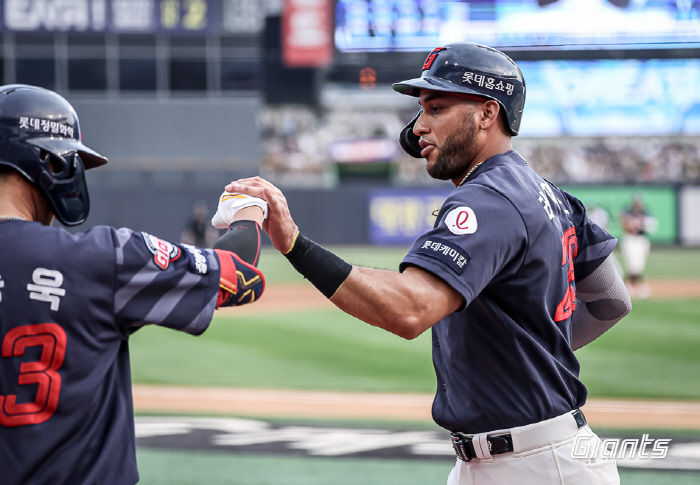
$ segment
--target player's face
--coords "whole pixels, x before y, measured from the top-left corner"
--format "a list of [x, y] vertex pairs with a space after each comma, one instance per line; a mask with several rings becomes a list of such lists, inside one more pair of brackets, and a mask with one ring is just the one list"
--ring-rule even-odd
[[451, 180], [457, 178], [464, 173], [472, 162], [478, 150], [476, 140], [477, 130], [475, 118], [476, 105], [480, 102], [432, 91], [423, 91], [420, 98], [420, 103], [424, 111], [414, 126], [414, 133], [420, 137], [421, 154], [427, 161], [427, 172], [431, 177], [441, 180]]

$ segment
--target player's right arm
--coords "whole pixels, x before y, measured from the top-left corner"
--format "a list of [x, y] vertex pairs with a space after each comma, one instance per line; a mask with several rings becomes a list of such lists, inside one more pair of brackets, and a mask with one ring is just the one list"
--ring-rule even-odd
[[262, 200], [225, 192], [220, 196], [217, 211], [212, 219], [212, 224], [215, 228], [228, 230], [211, 246], [215, 249], [230, 251], [236, 254], [247, 263], [257, 267], [260, 253], [260, 228], [267, 212], [267, 204]]
[[263, 228], [277, 250], [286, 255], [297, 270], [343, 311], [367, 323], [384, 329], [407, 339], [415, 338], [447, 315], [459, 309], [464, 303], [464, 297], [449, 285], [433, 275], [416, 267], [408, 267], [403, 273], [353, 266], [301, 235], [290, 213], [286, 199], [280, 190], [264, 179], [256, 177], [237, 181], [227, 186], [227, 191], [243, 193], [266, 200], [268, 204], [268, 217], [263, 223]]
[[220, 196], [216, 214], [212, 219], [212, 225], [218, 229], [228, 228], [227, 232], [214, 243], [213, 248], [220, 262], [220, 282], [216, 307], [236, 306], [256, 301], [263, 294], [265, 281], [263, 274], [256, 267], [259, 259], [261, 238], [260, 237], [260, 226], [267, 214], [267, 205], [264, 200], [225, 192]]
[[[187, 244], [176, 245], [146, 233], [136, 233], [128, 229], [111, 230], [116, 258], [115, 293], [114, 309], [115, 319], [128, 335], [145, 324], [154, 324], [180, 330], [197, 335], [203, 332], [210, 323], [215, 308], [240, 305], [257, 301], [263, 292], [265, 283], [263, 274], [254, 266], [259, 252], [259, 233], [255, 229], [262, 221], [263, 211], [256, 207], [240, 210], [239, 216], [231, 220], [232, 229], [224, 239], [221, 249], [198, 248]], [[237, 228], [242, 219], [251, 223], [251, 227]], [[240, 250], [243, 254], [248, 250], [247, 262], [236, 253]]]
[[464, 303], [464, 297], [450, 286], [430, 273], [416, 267], [408, 267], [403, 273], [354, 266], [348, 277], [331, 299], [336, 306], [345, 312], [372, 325], [382, 328], [406, 339], [413, 339], [431, 327], [441, 319], [459, 309]]

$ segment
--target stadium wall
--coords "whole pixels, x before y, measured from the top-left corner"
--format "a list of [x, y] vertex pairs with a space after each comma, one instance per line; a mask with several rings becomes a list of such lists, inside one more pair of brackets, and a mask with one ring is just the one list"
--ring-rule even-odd
[[[434, 221], [433, 211], [439, 208], [450, 189], [402, 188], [366, 185], [340, 186], [333, 188], [314, 188], [282, 187], [296, 222], [307, 236], [323, 244], [408, 245], [420, 233], [431, 228]], [[109, 171], [88, 171], [88, 183], [91, 200], [91, 213], [88, 221], [77, 229], [82, 230], [97, 224], [104, 224], [149, 232], [169, 240], [177, 241], [196, 203], [203, 200], [212, 215], [224, 184], [240, 175], [235, 170], [213, 170]], [[587, 186], [570, 189], [592, 208], [593, 202], [612, 209], [609, 218], [614, 221], [618, 215], [615, 211], [634, 195], [644, 195], [648, 210], [658, 221], [658, 229], [651, 237], [653, 243], [700, 246], [700, 226], [697, 215], [700, 211], [700, 186], [629, 186]], [[621, 236], [619, 223], [611, 224], [609, 228], [614, 235]], [[607, 195], [614, 204], [602, 196]]]
[[[228, 181], [260, 173], [265, 144], [259, 124], [259, 114], [265, 102], [259, 95], [220, 98], [128, 98], [82, 97], [73, 99], [72, 103], [80, 114], [83, 139], [87, 145], [109, 157], [110, 163], [105, 167], [87, 174], [92, 206], [91, 216], [81, 230], [99, 223], [151, 232], [166, 239], [177, 240], [196, 203], [203, 200], [213, 214], [222, 187]], [[336, 186], [320, 188], [283, 187], [296, 221], [308, 236], [324, 244], [410, 244], [417, 234], [432, 227], [434, 220], [430, 214], [449, 192], [449, 187], [394, 187], [389, 178], [353, 178], [346, 175]], [[617, 219], [621, 208], [635, 195], [643, 195], [648, 202], [648, 209], [659, 222], [659, 231], [651, 236], [654, 243], [700, 246], [700, 186], [674, 184], [608, 185], [586, 184], [567, 188], [586, 203], [600, 205], [609, 212], [612, 234], [619, 230]]]
[[111, 159], [108, 170], [207, 170], [222, 169], [242, 173], [257, 173], [260, 161], [263, 155], [259, 132], [256, 121], [263, 102], [259, 96], [224, 98], [72, 98], [71, 102], [79, 114], [84, 143]]

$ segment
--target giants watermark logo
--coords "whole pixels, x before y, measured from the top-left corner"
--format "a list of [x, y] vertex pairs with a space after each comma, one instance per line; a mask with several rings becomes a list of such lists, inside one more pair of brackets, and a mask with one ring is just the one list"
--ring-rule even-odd
[[599, 457], [607, 459], [621, 459], [628, 458], [632, 459], [636, 458], [641, 459], [661, 459], [666, 458], [671, 439], [650, 439], [648, 434], [643, 434], [641, 439], [607, 439], [601, 440], [595, 435], [579, 435], [575, 438], [571, 454], [572, 458], [587, 459]]

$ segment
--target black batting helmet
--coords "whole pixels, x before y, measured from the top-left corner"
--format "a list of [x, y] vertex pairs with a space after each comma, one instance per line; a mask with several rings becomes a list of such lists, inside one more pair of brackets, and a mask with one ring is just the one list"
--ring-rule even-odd
[[[474, 43], [456, 42], [433, 50], [425, 60], [421, 77], [393, 84], [393, 89], [400, 93], [418, 97], [422, 89], [455, 93], [470, 94], [497, 101], [504, 113], [510, 133], [514, 136], [518, 134], [526, 93], [525, 82], [522, 74], [515, 62], [502, 52], [484, 45]], [[415, 150], [415, 146], [406, 147], [404, 143], [411, 143], [413, 126], [417, 117], [404, 128], [401, 137], [402, 147], [413, 156], [417, 155], [409, 150]]]
[[64, 225], [73, 226], [83, 223], [89, 214], [89, 200], [84, 171], [108, 163], [106, 158], [82, 144], [78, 116], [68, 101], [53, 91], [33, 86], [17, 84], [0, 86], [0, 164], [14, 169], [43, 192], [49, 201], [58, 220]]

